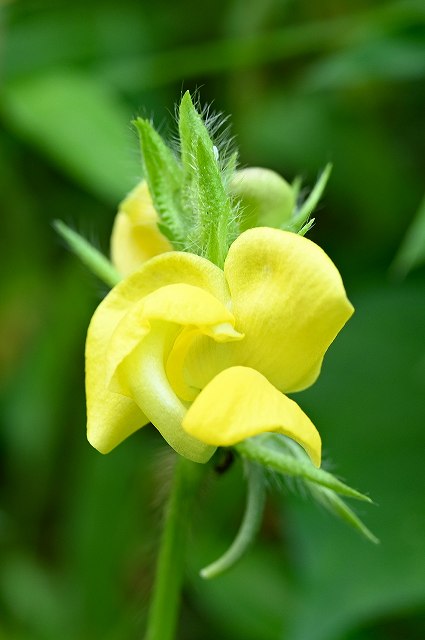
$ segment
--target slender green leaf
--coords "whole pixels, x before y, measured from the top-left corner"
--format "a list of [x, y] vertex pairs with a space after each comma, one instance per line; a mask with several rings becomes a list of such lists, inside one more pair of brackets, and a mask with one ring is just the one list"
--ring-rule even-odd
[[245, 553], [254, 540], [260, 527], [264, 510], [265, 496], [265, 485], [264, 470], [258, 465], [245, 461], [247, 476], [247, 499], [245, 513], [240, 528], [236, 537], [229, 549], [216, 561], [201, 570], [200, 575], [204, 578], [208, 579], [216, 577], [231, 568]]
[[51, 72], [14, 81], [2, 87], [2, 116], [7, 125], [26, 141], [35, 146], [73, 179], [100, 198], [114, 204], [134, 186], [134, 177], [141, 174], [133, 151], [133, 143], [128, 128], [129, 112], [114, 93], [84, 74], [62, 70], [58, 73]]
[[311, 227], [313, 223], [309, 219], [310, 215], [312, 214], [324, 192], [332, 169], [332, 164], [328, 163], [325, 167], [308, 197], [289, 221], [282, 226], [282, 228], [304, 235]]
[[341, 519], [360, 533], [370, 541], [376, 544], [380, 542], [376, 537], [364, 524], [360, 519], [335, 492], [327, 488], [316, 485], [309, 482], [307, 483], [311, 493], [316, 500], [329, 511]]
[[78, 256], [85, 266], [101, 280], [110, 287], [114, 287], [122, 278], [110, 261], [98, 250], [89, 243], [86, 239], [70, 228], [63, 222], [59, 220], [54, 220], [53, 225], [58, 234], [65, 240], [69, 248]]

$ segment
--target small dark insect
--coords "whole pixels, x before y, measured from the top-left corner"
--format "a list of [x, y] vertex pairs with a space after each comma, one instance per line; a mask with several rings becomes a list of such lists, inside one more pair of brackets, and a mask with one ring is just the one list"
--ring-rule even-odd
[[235, 457], [233, 452], [229, 449], [219, 449], [218, 456], [218, 460], [214, 468], [216, 472], [221, 475], [227, 471], [232, 465]]

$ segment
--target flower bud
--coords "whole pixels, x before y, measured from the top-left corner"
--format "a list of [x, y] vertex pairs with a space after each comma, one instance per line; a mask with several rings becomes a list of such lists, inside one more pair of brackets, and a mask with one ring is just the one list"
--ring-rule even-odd
[[147, 260], [154, 256], [172, 249], [171, 245], [158, 229], [158, 216], [152, 202], [147, 183], [143, 180], [131, 191], [119, 206], [119, 210], [115, 219], [111, 239], [111, 256], [113, 264], [124, 277], [137, 269]]
[[278, 228], [290, 219], [295, 205], [295, 199], [292, 187], [277, 173], [268, 169], [253, 167], [240, 170], [235, 173], [231, 181], [230, 187], [232, 195], [240, 202], [241, 212], [240, 227], [242, 231], [254, 227], [265, 226]]

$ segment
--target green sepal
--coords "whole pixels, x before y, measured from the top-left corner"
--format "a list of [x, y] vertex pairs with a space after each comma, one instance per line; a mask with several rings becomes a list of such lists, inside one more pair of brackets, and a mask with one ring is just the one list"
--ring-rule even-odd
[[[323, 170], [309, 195], [299, 208], [295, 210], [290, 219], [281, 226], [281, 229], [293, 232], [304, 236], [314, 223], [309, 219], [319, 202], [324, 192], [332, 170], [332, 164], [328, 163]], [[293, 183], [298, 194], [302, 183], [298, 177]]]
[[75, 231], [70, 228], [61, 220], [54, 220], [52, 224], [57, 233], [64, 239], [69, 248], [81, 261], [87, 268], [101, 280], [110, 287], [114, 287], [122, 278], [110, 261], [97, 249], [90, 244], [87, 240]]
[[264, 508], [266, 492], [266, 481], [264, 470], [258, 465], [245, 460], [245, 468], [247, 484], [247, 497], [244, 515], [237, 535], [233, 542], [227, 551], [217, 560], [201, 570], [200, 574], [202, 578], [209, 579], [215, 577], [223, 573], [232, 567], [246, 552], [254, 540], [258, 532], [261, 525]]
[[315, 222], [315, 218], [311, 218], [298, 232], [298, 235], [305, 236], [308, 232], [313, 227]]
[[200, 114], [196, 111], [189, 93], [185, 92], [181, 102], [179, 112], [180, 145], [184, 184], [182, 192], [183, 209], [191, 214], [191, 228], [186, 248], [200, 254], [222, 267], [229, 247], [237, 233], [231, 201], [226, 190], [226, 183], [229, 173], [238, 159], [234, 154], [228, 159], [223, 169], [221, 169], [217, 149], [214, 145], [207, 128]]
[[308, 490], [314, 499], [355, 528], [371, 541], [377, 542], [376, 538], [361, 521], [358, 517], [343, 501], [338, 495], [371, 503], [371, 499], [367, 496], [350, 487], [325, 470], [314, 467], [307, 455], [301, 447], [287, 437], [276, 434], [265, 434], [245, 441], [233, 447], [243, 458], [260, 464], [270, 472], [285, 476], [297, 478], [304, 488]]
[[239, 155], [237, 150], [228, 156], [228, 157], [225, 161], [223, 166], [222, 171], [223, 180], [226, 186], [228, 186], [237, 168]]
[[255, 461], [270, 469], [286, 475], [301, 478], [332, 490], [344, 496], [368, 502], [372, 502], [370, 498], [347, 485], [325, 470], [316, 468], [300, 447], [293, 448], [287, 437], [274, 435], [263, 435], [248, 439], [235, 446], [236, 451], [245, 458]]
[[230, 243], [230, 226], [232, 211], [230, 201], [226, 194], [217, 162], [208, 147], [199, 137], [196, 152], [196, 162], [197, 170], [194, 182], [194, 195], [196, 222], [191, 238], [195, 245], [201, 246], [203, 255], [221, 268], [224, 263]]
[[335, 492], [329, 489], [307, 482], [306, 484], [312, 496], [317, 502], [334, 515], [340, 518], [347, 524], [355, 529], [372, 543], [376, 544], [380, 543], [378, 539], [364, 524], [361, 520]]
[[154, 206], [160, 219], [161, 231], [173, 244], [177, 248], [182, 248], [187, 236], [187, 220], [184, 214], [181, 203], [182, 169], [178, 161], [148, 120], [138, 118], [134, 123], [139, 133], [144, 173], [146, 178]]
[[215, 160], [212, 141], [207, 128], [201, 116], [195, 108], [191, 98], [190, 94], [187, 90], [182, 98], [179, 109], [179, 123], [180, 145], [181, 158], [185, 182], [191, 182], [196, 172], [194, 164], [198, 140], [201, 139], [205, 146], [209, 148], [211, 158]]
[[292, 182], [291, 185], [292, 190], [295, 203], [297, 203], [299, 198], [302, 184], [302, 177], [300, 176], [296, 176]]

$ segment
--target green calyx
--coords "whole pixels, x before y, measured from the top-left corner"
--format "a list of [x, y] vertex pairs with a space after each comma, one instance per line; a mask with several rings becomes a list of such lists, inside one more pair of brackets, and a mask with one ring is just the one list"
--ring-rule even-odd
[[205, 257], [222, 267], [230, 245], [238, 234], [237, 215], [228, 189], [229, 175], [234, 172], [237, 155], [229, 153], [229, 141], [215, 141], [215, 132], [221, 125], [216, 116], [206, 123], [193, 104], [190, 94], [186, 91], [180, 104], [178, 117], [180, 154], [179, 158], [165, 143], [149, 121], [138, 118], [135, 123], [140, 139], [144, 172], [153, 202], [160, 219], [159, 228], [177, 250], [189, 251]]
[[183, 96], [178, 110], [179, 154], [173, 151], [164, 141], [148, 120], [139, 117], [134, 123], [139, 133], [144, 173], [154, 205], [159, 217], [159, 229], [168, 239], [176, 250], [183, 250], [203, 256], [222, 268], [230, 245], [239, 234], [252, 227], [267, 226], [278, 228], [304, 235], [311, 227], [314, 221], [311, 215], [323, 192], [332, 167], [328, 164], [305, 202], [299, 202], [300, 179], [290, 185], [274, 171], [261, 168], [236, 169], [238, 153], [232, 149], [232, 141], [223, 129], [224, 120], [218, 115], [203, 115], [197, 111], [188, 91]]
[[373, 503], [369, 497], [352, 488], [327, 471], [314, 467], [303, 449], [290, 439], [277, 434], [265, 434], [245, 441], [234, 447], [237, 453], [246, 461], [260, 465], [265, 472], [285, 480], [289, 477], [294, 478], [298, 483], [300, 489], [318, 503], [357, 531], [371, 542], [378, 543], [377, 539], [356, 514], [346, 503], [342, 498], [350, 498], [369, 503]]
[[[300, 198], [301, 180], [297, 178], [291, 185], [275, 172], [265, 168], [248, 168], [237, 170], [237, 155], [225, 125], [227, 120], [219, 114], [199, 113], [195, 107], [190, 94], [186, 91], [178, 108], [179, 153], [167, 145], [148, 119], [138, 118], [134, 123], [139, 134], [144, 175], [159, 220], [158, 229], [170, 242], [175, 250], [201, 255], [222, 268], [230, 246], [239, 234], [252, 227], [269, 226], [304, 235], [315, 222], [311, 216], [322, 195], [331, 171], [331, 165], [327, 165], [307, 198]], [[58, 220], [54, 226], [72, 251], [102, 280], [109, 286], [114, 286], [119, 279], [119, 275], [109, 260], [77, 233]]]

